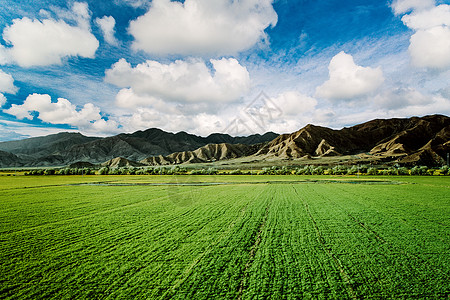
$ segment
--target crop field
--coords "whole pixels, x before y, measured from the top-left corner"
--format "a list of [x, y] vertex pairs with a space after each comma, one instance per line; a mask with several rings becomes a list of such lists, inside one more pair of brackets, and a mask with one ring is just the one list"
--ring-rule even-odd
[[349, 299], [448, 299], [450, 292], [450, 177], [406, 177], [258, 176], [0, 176], [0, 299]]

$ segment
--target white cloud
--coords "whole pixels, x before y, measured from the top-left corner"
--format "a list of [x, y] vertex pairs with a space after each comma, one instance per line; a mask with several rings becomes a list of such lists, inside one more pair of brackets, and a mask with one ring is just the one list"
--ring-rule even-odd
[[0, 92], [3, 93], [15, 94], [16, 93], [18, 89], [17, 88], [14, 84], [14, 80], [12, 76], [11, 75], [6, 73], [1, 70], [0, 71]]
[[[156, 109], [161, 112], [175, 114], [182, 114], [182, 110], [179, 109], [180, 104], [174, 103], [170, 103], [166, 102], [161, 99], [150, 96], [140, 95], [136, 94], [131, 88], [125, 88], [120, 90], [117, 94], [115, 99], [118, 107], [123, 108], [128, 108], [133, 110], [135, 108], [152, 107], [150, 108]], [[183, 111], [186, 113], [189, 111], [185, 110]]]
[[289, 91], [280, 94], [272, 101], [283, 111], [285, 115], [298, 115], [303, 113], [312, 112], [315, 108], [317, 104], [317, 100], [302, 94], [296, 91]]
[[378, 107], [385, 110], [396, 110], [406, 108], [412, 106], [425, 106], [433, 102], [432, 97], [424, 95], [418, 91], [412, 88], [396, 88], [391, 90], [386, 91], [374, 97], [374, 104]]
[[178, 114], [173, 114], [164, 112], [151, 108], [138, 108], [130, 115], [126, 115], [119, 117], [119, 121], [122, 126], [124, 131], [129, 132], [133, 132], [137, 130], [144, 130], [150, 128], [159, 128], [168, 131], [172, 131], [174, 132], [182, 130], [192, 133], [199, 133], [192, 121], [195, 116], [187, 116], [182, 113]]
[[[88, 31], [90, 30], [91, 13], [88, 6], [87, 2], [74, 2], [71, 7], [71, 9], [66, 9], [55, 6], [51, 6], [50, 8], [59, 18], [67, 21], [76, 23], [78, 27], [82, 28]], [[42, 10], [39, 12], [41, 16], [51, 18], [47, 16], [52, 15], [48, 12], [45, 12]]]
[[1, 93], [0, 94], [0, 108], [5, 104], [7, 100], [5, 96]]
[[[434, 2], [425, 7], [411, 7], [412, 13], [403, 16], [402, 20], [404, 24], [416, 32], [411, 36], [409, 50], [413, 66], [442, 70], [450, 69], [450, 5], [443, 4], [438, 6], [434, 6]], [[406, 12], [404, 9], [402, 12]]]
[[93, 133], [97, 134], [102, 133], [118, 133], [122, 131], [119, 127], [119, 125], [116, 121], [112, 120], [99, 119], [92, 122], [87, 126], [85, 125], [80, 127], [86, 132], [89, 133]]
[[37, 19], [32, 20], [26, 17], [13, 20], [13, 24], [5, 28], [3, 35], [3, 39], [13, 47], [7, 49], [7, 55], [2, 55], [0, 50], [0, 61], [12, 60], [22, 67], [41, 66], [56, 64], [61, 64], [64, 57], [77, 56], [93, 58], [99, 45], [98, 41], [90, 31], [90, 14], [86, 3], [81, 3], [75, 2], [70, 13], [61, 14], [69, 18], [75, 19], [77, 26], [70, 25], [63, 20], [45, 19], [41, 21]]
[[210, 102], [229, 102], [236, 101], [246, 93], [250, 87], [250, 81], [249, 74], [246, 68], [240, 65], [236, 59], [231, 58], [229, 59], [223, 58], [220, 60], [211, 59], [210, 61], [214, 70], [213, 75], [203, 60], [191, 59], [187, 61], [178, 60], [169, 64], [162, 64], [156, 61], [148, 61], [138, 65], [134, 68], [124, 59], [119, 60], [112, 68], [106, 71], [106, 81], [122, 88], [131, 88], [133, 93], [141, 98], [135, 97], [129, 101], [124, 101], [118, 100], [119, 105], [126, 106], [146, 106], [144, 102], [148, 100], [157, 99], [181, 103]]
[[0, 65], [4, 65], [10, 62], [11, 60], [8, 50], [2, 45], [0, 43]]
[[421, 11], [415, 11], [408, 15], [403, 16], [402, 19], [403, 23], [410, 28], [416, 30], [425, 29], [429, 29], [438, 26], [450, 26], [450, 5], [438, 5], [440, 6], [433, 7], [427, 10]]
[[[293, 132], [300, 129], [308, 123], [319, 123], [325, 115], [329, 115], [330, 111], [321, 110], [316, 108], [317, 102], [314, 98], [308, 97], [296, 91], [287, 91], [279, 94], [268, 102], [233, 103], [217, 109], [209, 111], [191, 109], [192, 103], [188, 103], [183, 106], [173, 103], [166, 103], [165, 108], [160, 108], [155, 101], [151, 106], [135, 108], [130, 114], [123, 114], [117, 118], [122, 126], [123, 131], [130, 132], [155, 127], [168, 131], [176, 132], [182, 130], [187, 132], [205, 136], [215, 132], [227, 133], [231, 135], [246, 135], [271, 131], [282, 133]], [[138, 97], [130, 91], [123, 89], [123, 100]], [[273, 104], [284, 111], [274, 110]], [[315, 111], [320, 111], [319, 115]], [[258, 114], [250, 114], [254, 112]]]
[[234, 54], [248, 49], [267, 37], [264, 31], [267, 27], [277, 25], [277, 15], [272, 5], [272, 0], [243, 0], [239, 1], [219, 0], [214, 1], [206, 0], [187, 0], [183, 3], [177, 1], [161, 0], [154, 0], [146, 14], [130, 22], [129, 32], [135, 38], [132, 47], [137, 50], [142, 50], [152, 54], [214, 55], [225, 55]]
[[115, 37], [115, 23], [116, 25], [115, 19], [111, 16], [103, 16], [105, 17], [95, 19], [96, 24], [99, 26], [103, 33], [104, 38], [106, 42], [112, 45], [118, 45], [118, 41]]
[[395, 0], [391, 5], [393, 9], [395, 14], [397, 15], [406, 13], [412, 10], [418, 10], [430, 8], [434, 6], [435, 4], [435, 0]]
[[10, 109], [4, 110], [5, 113], [13, 115], [20, 119], [27, 119], [32, 120], [37, 113], [37, 118], [47, 123], [56, 124], [66, 124], [78, 127], [85, 130], [94, 129], [109, 130], [114, 127], [117, 128], [117, 124], [113, 121], [105, 121], [100, 114], [100, 109], [91, 103], [86, 103], [80, 110], [68, 100], [63, 98], [58, 98], [56, 103], [51, 102], [51, 97], [46, 94], [33, 94], [28, 96], [24, 103], [20, 105], [13, 104]]
[[20, 119], [24, 119], [24, 118], [32, 120], [33, 118], [32, 112], [38, 112], [39, 114], [38, 118], [45, 122], [56, 124], [65, 124], [76, 125], [98, 119], [102, 116], [99, 115], [100, 110], [91, 103], [86, 104], [80, 111], [77, 110], [75, 105], [71, 104], [67, 99], [59, 98], [56, 103], [52, 103], [50, 95], [44, 94], [33, 94], [28, 96], [24, 103], [20, 105], [13, 104], [11, 108], [5, 111], [7, 113], [15, 116]]
[[341, 52], [331, 59], [328, 69], [329, 69], [329, 79], [320, 86], [316, 88], [316, 96], [331, 99], [350, 99], [366, 95], [376, 90], [384, 81], [383, 73], [380, 67], [375, 69], [368, 67], [364, 67], [356, 65], [352, 56], [343, 52]]
[[437, 26], [426, 30], [420, 30], [411, 36], [409, 50], [413, 64], [418, 67], [423, 67], [437, 69], [448, 69], [450, 66], [450, 27]]

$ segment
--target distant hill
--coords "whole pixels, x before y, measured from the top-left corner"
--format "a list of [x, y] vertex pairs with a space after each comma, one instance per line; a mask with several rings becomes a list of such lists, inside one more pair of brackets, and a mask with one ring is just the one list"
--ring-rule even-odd
[[11, 167], [18, 167], [22, 166], [22, 160], [17, 156], [11, 153], [3, 151], [0, 151], [0, 166]]
[[22, 159], [28, 160], [32, 160], [48, 156], [55, 155], [63, 156], [67, 150], [76, 145], [86, 143], [100, 139], [96, 137], [87, 137], [79, 133], [75, 133], [61, 132], [63, 133], [54, 134], [46, 136], [30, 138], [22, 140], [18, 140], [5, 142], [0, 142], [0, 150], [3, 151], [12, 153], [18, 156]]

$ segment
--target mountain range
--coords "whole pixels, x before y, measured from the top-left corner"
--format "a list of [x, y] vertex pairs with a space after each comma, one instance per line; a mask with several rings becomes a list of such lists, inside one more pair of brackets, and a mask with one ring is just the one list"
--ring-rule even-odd
[[83, 136], [79, 133], [61, 133], [47, 136], [0, 143], [0, 167], [24, 167], [102, 164], [110, 167], [133, 166], [145, 166], [205, 163], [224, 161], [232, 163], [238, 159], [256, 162], [288, 161], [293, 162], [323, 163], [329, 157], [352, 157], [351, 163], [389, 164], [396, 163], [407, 165], [424, 165], [433, 166], [445, 164], [450, 148], [450, 118], [442, 115], [432, 115], [422, 117], [383, 119], [378, 119], [354, 126], [337, 130], [319, 126], [309, 125], [293, 133], [278, 135], [272, 132], [261, 135], [257, 134], [245, 137], [233, 137], [229, 135], [217, 133], [202, 137], [182, 132], [170, 133], [154, 128], [129, 134], [124, 134], [103, 138]]
[[275, 138], [279, 135], [269, 131], [263, 135], [256, 134], [244, 137], [233, 137], [227, 134], [216, 133], [203, 137], [184, 132], [172, 133], [155, 128], [139, 131], [129, 134], [120, 134], [115, 136], [102, 138], [96, 137], [87, 137], [79, 133], [70, 133], [64, 132], [42, 137], [38, 137], [15, 141], [0, 142], [0, 167], [29, 167], [62, 166], [82, 161], [97, 164], [119, 157], [134, 161], [142, 160], [151, 156], [166, 155], [179, 151], [191, 151], [210, 144], [224, 143], [249, 145], [268, 142]]

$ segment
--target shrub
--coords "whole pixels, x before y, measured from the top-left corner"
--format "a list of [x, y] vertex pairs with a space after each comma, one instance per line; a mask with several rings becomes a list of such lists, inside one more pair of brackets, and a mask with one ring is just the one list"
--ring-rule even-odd
[[354, 175], [358, 173], [358, 171], [359, 171], [357, 166], [355, 165], [351, 166], [353, 167], [347, 169], [347, 174], [350, 175]]
[[53, 169], [48, 169], [44, 170], [44, 175], [55, 175], [55, 170]]
[[206, 172], [208, 175], [216, 175], [218, 172], [219, 171], [215, 168], [210, 167]]
[[336, 175], [343, 175], [347, 173], [347, 167], [338, 165], [339, 166], [336, 166], [331, 169], [331, 173], [329, 174]]
[[239, 169], [235, 169], [237, 170], [233, 170], [228, 174], [233, 175], [242, 175], [242, 171]]
[[320, 166], [316, 167], [312, 170], [313, 175], [323, 175], [325, 171], [324, 167]]
[[391, 167], [386, 170], [386, 175], [397, 175], [397, 171], [396, 168]]
[[424, 166], [420, 166], [419, 169], [420, 176], [421, 175], [429, 175], [428, 172], [428, 167]]
[[397, 175], [409, 175], [409, 170], [405, 167], [401, 167], [397, 169]]
[[378, 175], [378, 170], [375, 168], [371, 167], [367, 169], [367, 174], [370, 175]]
[[207, 174], [207, 170], [205, 169], [197, 169], [193, 170], [189, 173], [192, 175], [205, 175]]
[[136, 175], [145, 175], [146, 174], [144, 169], [140, 169], [136, 170]]
[[359, 172], [363, 174], [366, 174], [368, 172], [369, 166], [365, 165], [361, 165], [360, 167], [359, 165]]
[[107, 167], [102, 167], [99, 171], [99, 175], [108, 175], [109, 173], [109, 168]]

